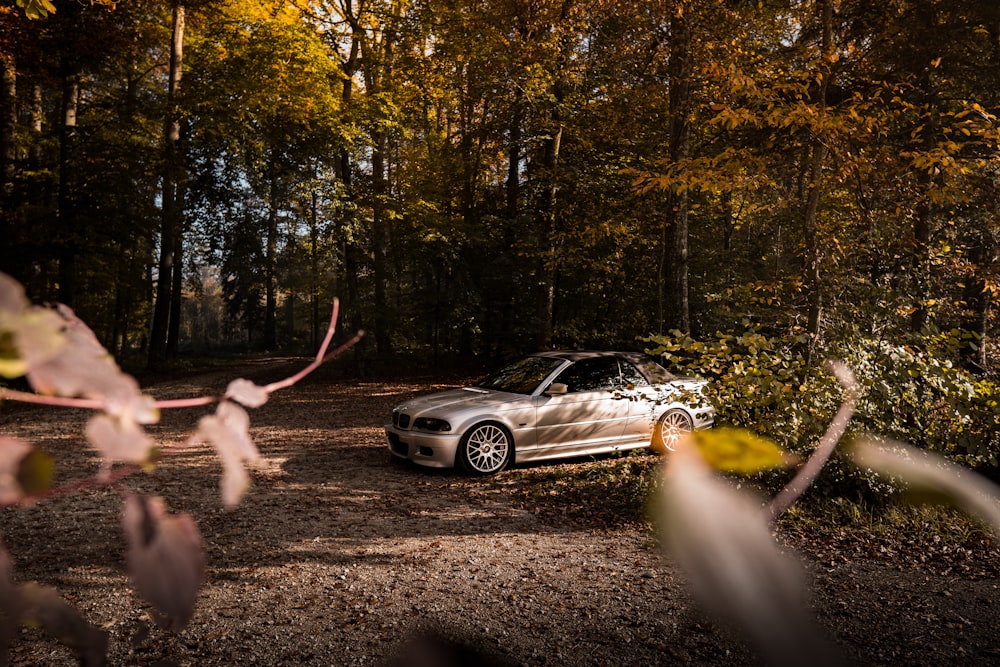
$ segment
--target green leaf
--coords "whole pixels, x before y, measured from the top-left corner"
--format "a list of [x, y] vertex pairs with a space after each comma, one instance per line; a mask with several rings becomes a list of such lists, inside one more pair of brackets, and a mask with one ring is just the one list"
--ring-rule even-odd
[[9, 359], [0, 357], [0, 376], [11, 379], [23, 376], [27, 369], [27, 365], [20, 359]]
[[770, 440], [743, 429], [724, 427], [710, 430], [694, 431], [692, 437], [702, 456], [711, 467], [724, 472], [751, 473], [786, 466], [793, 460], [792, 456]]
[[37, 449], [33, 449], [21, 459], [18, 470], [17, 481], [25, 496], [31, 496], [44, 492], [50, 488], [54, 476], [55, 462], [51, 456]]

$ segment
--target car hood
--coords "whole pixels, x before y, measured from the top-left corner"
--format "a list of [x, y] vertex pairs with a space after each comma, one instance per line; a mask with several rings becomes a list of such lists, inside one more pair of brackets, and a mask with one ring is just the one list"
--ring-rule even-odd
[[684, 376], [679, 376], [668, 383], [671, 385], [680, 389], [692, 391], [700, 390], [707, 385], [707, 380]]
[[413, 415], [428, 413], [433, 410], [435, 415], [443, 415], [456, 412], [467, 407], [500, 406], [528, 398], [523, 395], [492, 391], [475, 388], [462, 388], [449, 390], [411, 399], [398, 406], [395, 410]]

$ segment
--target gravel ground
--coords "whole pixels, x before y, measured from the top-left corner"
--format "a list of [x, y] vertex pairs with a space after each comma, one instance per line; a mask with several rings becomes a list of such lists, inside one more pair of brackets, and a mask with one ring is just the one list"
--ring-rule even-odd
[[[154, 472], [128, 477], [123, 486], [164, 497], [173, 512], [190, 512], [198, 521], [208, 558], [207, 576], [192, 623], [176, 635], [152, 625], [147, 606], [133, 595], [125, 575], [118, 489], [101, 488], [43, 501], [32, 507], [0, 509], [0, 535], [15, 561], [16, 579], [54, 586], [92, 622], [110, 633], [109, 662], [118, 665], [443, 665], [448, 664], [581, 665], [758, 664], [741, 638], [717, 625], [693, 604], [674, 566], [661, 553], [648, 526], [634, 510], [585, 500], [563, 481], [622, 464], [620, 459], [581, 460], [514, 469], [486, 481], [453, 472], [426, 470], [389, 459], [380, 427], [393, 405], [415, 394], [440, 388], [430, 377], [388, 382], [353, 382], [323, 368], [251, 414], [253, 435], [265, 459], [243, 504], [232, 510], [222, 509], [218, 494], [219, 464], [205, 448], [191, 448], [166, 458]], [[886, 544], [845, 526], [812, 533], [791, 527], [777, 538], [801, 559], [811, 578], [811, 604], [820, 626], [853, 665], [1000, 665], [1000, 552], [990, 540], [972, 534], [965, 546], [941, 545], [929, 534], [912, 545]], [[96, 463], [80, 446], [84, 413], [5, 405], [0, 410], [0, 432], [30, 438], [58, 458], [60, 483], [91, 475]], [[232, 372], [217, 372], [156, 384], [149, 390], [163, 398], [221, 391], [234, 375], [271, 380], [299, 367], [280, 361]], [[33, 629], [22, 629], [12, 648], [12, 665], [75, 665], [72, 652]], [[154, 432], [164, 443], [179, 442], [202, 411], [168, 414]], [[654, 455], [638, 455], [633, 464], [640, 468], [657, 464]]]

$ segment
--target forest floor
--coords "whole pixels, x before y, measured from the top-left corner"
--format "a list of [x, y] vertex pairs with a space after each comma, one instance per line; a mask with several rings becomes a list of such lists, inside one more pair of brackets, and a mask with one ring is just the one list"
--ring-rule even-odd
[[[207, 554], [207, 576], [193, 621], [178, 634], [164, 632], [151, 623], [148, 607], [132, 593], [124, 569], [119, 492], [104, 488], [0, 511], [0, 534], [15, 563], [15, 579], [51, 585], [109, 635], [109, 663], [116, 665], [414, 665], [489, 664], [562, 665], [758, 664], [747, 644], [697, 609], [674, 565], [663, 555], [641, 511], [580, 487], [581, 482], [657, 465], [652, 453], [515, 468], [486, 480], [394, 462], [385, 448], [382, 426], [393, 406], [408, 397], [443, 387], [440, 376], [357, 382], [326, 366], [251, 413], [251, 432], [265, 459], [244, 502], [232, 511], [222, 508], [218, 488], [220, 465], [206, 448], [190, 448], [165, 458], [156, 470], [126, 479], [127, 487], [164, 497], [173, 512], [189, 512], [197, 519]], [[840, 648], [848, 663], [863, 665], [1000, 665], [1000, 548], [974, 529], [964, 536], [913, 533], [905, 543], [885, 537], [871, 522], [836, 523], [783, 521], [776, 538], [803, 565], [810, 583], [809, 605], [821, 630]], [[0, 432], [29, 438], [57, 458], [59, 483], [92, 474], [97, 463], [81, 446], [85, 413], [8, 405], [0, 407]], [[160, 399], [221, 392], [232, 377], [243, 376], [262, 382], [285, 376], [305, 364], [299, 360], [276, 360], [156, 383], [148, 390]], [[35, 629], [24, 628], [12, 644], [13, 665], [76, 664], [72, 652]], [[169, 413], [152, 432], [165, 443], [181, 442], [203, 410]]]

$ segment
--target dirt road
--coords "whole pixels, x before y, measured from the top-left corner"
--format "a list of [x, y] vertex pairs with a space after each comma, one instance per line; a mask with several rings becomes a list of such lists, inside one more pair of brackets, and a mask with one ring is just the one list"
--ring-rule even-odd
[[[442, 637], [503, 664], [580, 665], [754, 664], [753, 654], [736, 638], [694, 608], [673, 566], [662, 556], [640, 514], [611, 505], [583, 507], [565, 480], [623, 464], [619, 459], [590, 460], [516, 469], [489, 480], [470, 479], [451, 471], [430, 471], [391, 461], [380, 429], [393, 405], [408, 396], [437, 388], [430, 377], [391, 382], [351, 382], [329, 369], [322, 370], [252, 413], [252, 434], [266, 461], [254, 474], [254, 486], [238, 509], [223, 510], [218, 494], [219, 465], [208, 449], [196, 448], [166, 458], [155, 472], [128, 478], [127, 487], [163, 496], [173, 512], [189, 512], [197, 518], [208, 556], [208, 575], [193, 622], [177, 635], [163, 632], [149, 622], [148, 609], [132, 595], [123, 568], [119, 494], [106, 488], [42, 502], [33, 507], [0, 509], [0, 535], [15, 560], [17, 580], [50, 584], [109, 634], [112, 665], [356, 665], [414, 664], [430, 650], [426, 637]], [[852, 663], [874, 665], [985, 665], [1000, 662], [1000, 558], [994, 545], [960, 555], [952, 566], [875, 553], [849, 557], [834, 542], [795, 534], [781, 538], [800, 549], [813, 583], [813, 604], [820, 624]], [[94, 472], [94, 460], [81, 448], [84, 413], [4, 406], [0, 408], [0, 432], [29, 437], [58, 457], [61, 482]], [[75, 664], [71, 651], [27, 628], [13, 643], [14, 665]], [[232, 373], [214, 373], [153, 386], [158, 398], [221, 391]], [[179, 443], [203, 411], [166, 415], [154, 435], [164, 443]], [[279, 377], [293, 367], [278, 362], [240, 372], [261, 379]], [[640, 468], [657, 465], [653, 455], [641, 455], [630, 464]], [[447, 664], [439, 655], [426, 664]]]

